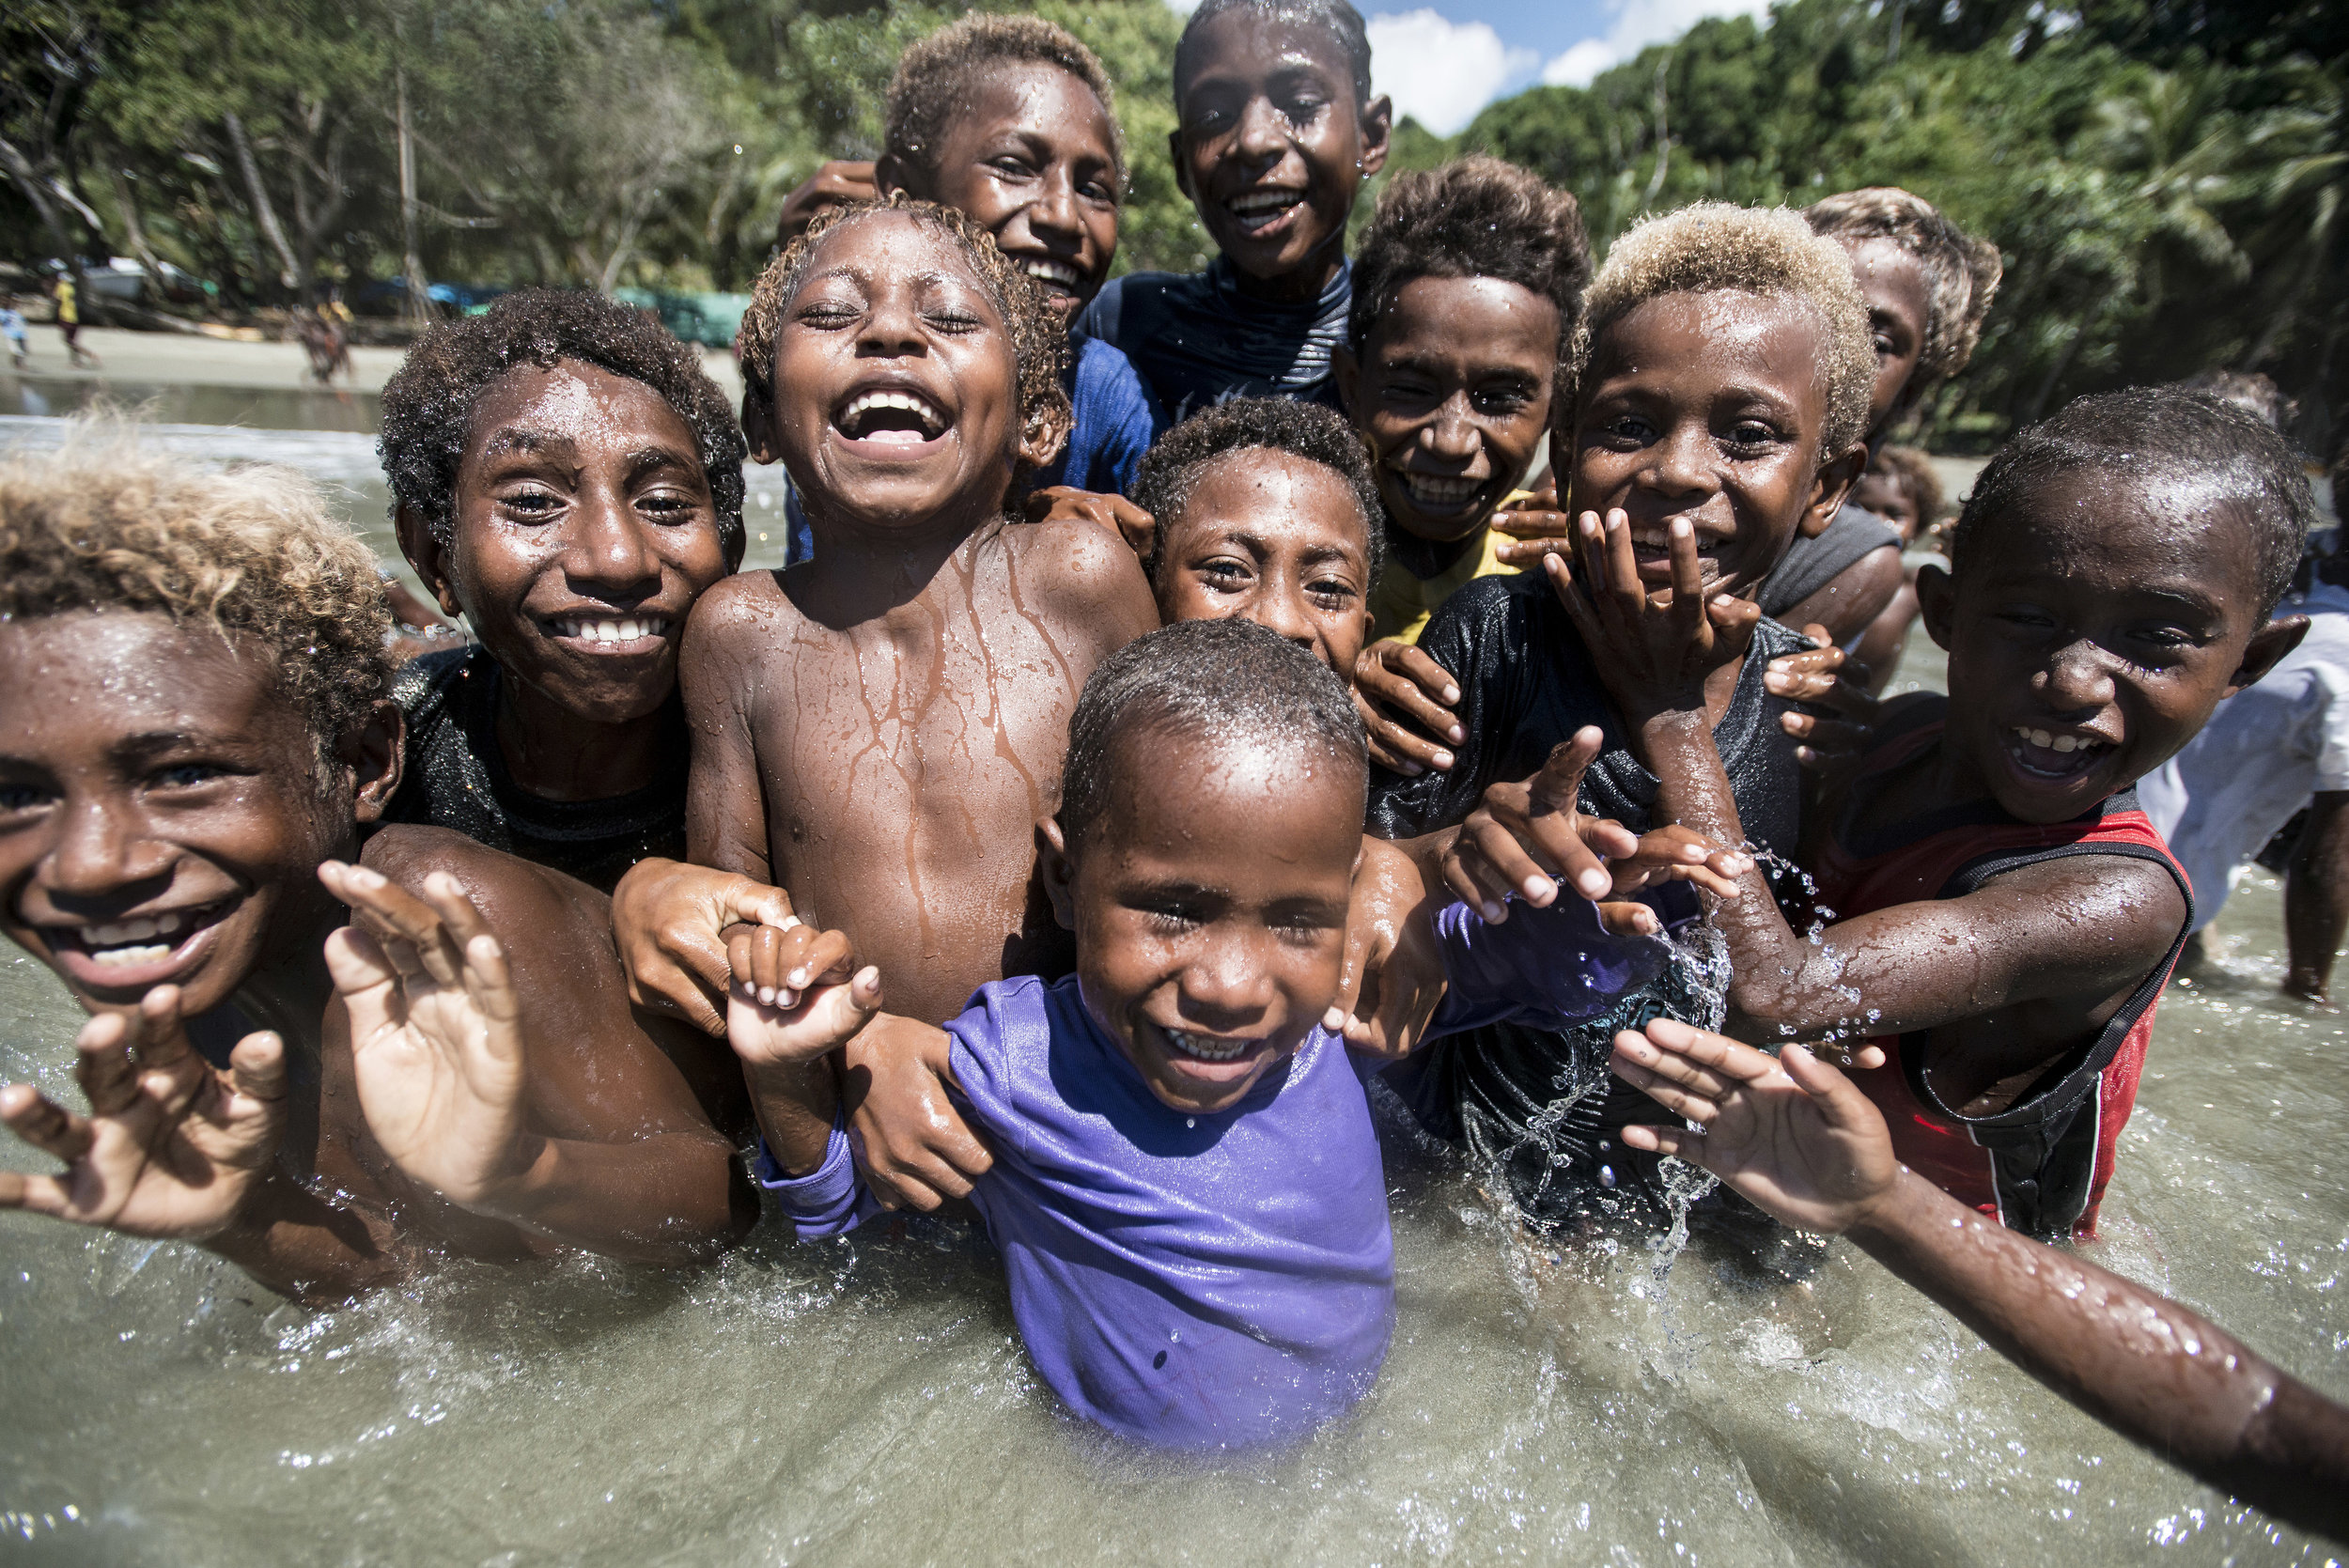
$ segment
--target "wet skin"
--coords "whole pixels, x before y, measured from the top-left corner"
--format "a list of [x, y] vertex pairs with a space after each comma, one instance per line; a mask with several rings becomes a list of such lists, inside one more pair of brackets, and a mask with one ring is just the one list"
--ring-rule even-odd
[[519, 366], [493, 382], [474, 403], [459, 474], [454, 549], [445, 551], [412, 512], [400, 515], [401, 548], [446, 613], [465, 614], [501, 668], [499, 742], [509, 771], [524, 790], [553, 800], [609, 799], [651, 784], [682, 739], [675, 704], [678, 642], [693, 602], [729, 570], [707, 476], [686, 422], [646, 385], [596, 366], [567, 359], [551, 367]]
[[[1130, 733], [1112, 747], [1112, 803], [1068, 852], [1046, 858], [1055, 912], [1076, 934], [1081, 988], [1092, 1017], [1118, 1045], [1160, 1101], [1179, 1112], [1207, 1113], [1230, 1108], [1299, 1047], [1338, 993], [1351, 887], [1359, 856], [1364, 773], [1354, 765], [1298, 754], [1298, 748], [1254, 742], [1215, 747], [1195, 737]], [[1062, 844], [1056, 823], [1049, 831], [1056, 850]]]
[[[88, 1011], [126, 1011], [159, 984], [178, 986], [192, 1037], [218, 1048], [257, 1024], [282, 1035], [293, 1066], [279, 1157], [296, 1176], [315, 1171], [367, 1211], [331, 1213], [295, 1189], [268, 1200], [283, 1211], [266, 1235], [197, 1236], [281, 1291], [306, 1281], [329, 1296], [385, 1279], [395, 1230], [490, 1258], [529, 1255], [554, 1246], [543, 1228], [462, 1210], [408, 1180], [373, 1141], [356, 1103], [349, 1016], [328, 977], [321, 947], [347, 912], [319, 883], [319, 862], [352, 857], [359, 823], [375, 819], [397, 783], [399, 728], [390, 704], [343, 748], [321, 782], [313, 738], [258, 645], [144, 613], [51, 616], [0, 628], [0, 668], [15, 696], [0, 706], [0, 929], [58, 974]], [[436, 829], [387, 828], [368, 840], [364, 863], [409, 886], [437, 870], [456, 875], [500, 934], [521, 1001], [532, 1066], [524, 1114], [533, 1138], [631, 1145], [648, 1161], [630, 1184], [646, 1200], [677, 1206], [643, 1218], [641, 1246], [604, 1249], [675, 1263], [732, 1226], [748, 1224], [747, 1206], [728, 1220], [727, 1151], [646, 1028], [688, 1045], [681, 1031], [631, 1019], [618, 966], [609, 956], [607, 904], [588, 888]], [[149, 937], [139, 923], [177, 917], [193, 924]]]
[[[1006, 974], [1065, 972], [1069, 954], [1034, 884], [1034, 823], [1056, 809], [1067, 719], [1084, 679], [1100, 659], [1157, 622], [1133, 552], [1088, 522], [1006, 525], [1001, 505], [1021, 441], [1011, 346], [1003, 321], [957, 245], [886, 211], [828, 232], [778, 334], [772, 429], [750, 433], [790, 464], [818, 543], [816, 559], [786, 573], [737, 576], [707, 596], [689, 628], [682, 677], [695, 744], [688, 827], [692, 861], [786, 887], [802, 918], [845, 930], [880, 972], [893, 1011], [924, 1019], [954, 1017], [975, 986]], [[874, 388], [918, 395], [932, 414], [926, 426], [900, 413], [839, 425], [856, 396]]]
[[1066, 323], [1072, 322], [1106, 281], [1118, 243], [1119, 178], [1112, 124], [1105, 106], [1083, 82], [1054, 66], [1033, 62], [1006, 62], [986, 76], [937, 147], [935, 174], [885, 156], [877, 166], [878, 185], [960, 210], [987, 228], [1006, 256], [1044, 286], [1055, 314]]
[[1339, 390], [1350, 419], [1370, 444], [1392, 543], [1403, 562], [1424, 579], [1448, 568], [1527, 472], [1548, 425], [1559, 322], [1554, 303], [1516, 284], [1494, 278], [1422, 277], [1406, 284], [1356, 354], [1341, 349], [1335, 365]]
[[1350, 487], [1329, 468], [1290, 454], [1252, 447], [1215, 459], [1192, 481], [1182, 512], [1166, 524], [1157, 575], [1159, 611], [1163, 623], [1236, 617], [1251, 620], [1306, 648], [1344, 679], [1350, 679], [1368, 632], [1367, 522]]
[[[1963, 582], [1928, 565], [1918, 582], [1926, 627], [1952, 656], [1945, 728], [1939, 742], [1866, 786], [1849, 831], [1864, 843], [1957, 805], [1988, 800], [2026, 823], [2066, 822], [2159, 765], [2197, 732], [2219, 699], [2263, 675], [2306, 629], [2298, 620], [2262, 626], [2248, 520], [2175, 480], [2133, 487], [2103, 473], [2077, 472], [2051, 482], [2016, 515], [1985, 519]], [[2186, 920], [2186, 903], [2167, 872], [2145, 862], [2085, 855], [2016, 869], [1967, 897], [1895, 906], [1830, 925], [1820, 947], [1797, 939], [1766, 895], [1742, 897], [1717, 915], [1735, 967], [1731, 1016], [1743, 1029], [1812, 1037], [1849, 1020], [1854, 989], [1875, 1013], [1867, 1033], [1929, 1032], [1927, 1071], [1945, 1102], [1971, 1115], [1995, 1111], [2108, 1018], [2166, 954]], [[1701, 725], [1663, 723], [1656, 728], [1662, 805], [1700, 832], [1740, 834], [1718, 756]], [[1809, 814], [1804, 862], [1812, 863], [1853, 797], [1846, 783]]]
[[1925, 344], [1929, 319], [1929, 282], [1921, 259], [1891, 238], [1839, 239], [1847, 252], [1868, 313], [1877, 371], [1872, 389], [1869, 431], [1871, 442], [1881, 442], [1896, 413], [1905, 414], [1915, 401], [1910, 385]]
[[[1233, 261], [1242, 290], [1269, 301], [1312, 301], [1329, 284], [1344, 258], [1345, 228], [1361, 183], [1382, 169], [1388, 154], [1391, 107], [1384, 96], [1359, 104], [1347, 62], [1332, 39], [1320, 29], [1266, 19], [1237, 8], [1217, 17], [1196, 34], [1174, 85], [1179, 127], [1169, 135], [1176, 179], [1221, 254]], [[1277, 200], [1252, 211], [1248, 207], [1269, 196]]]

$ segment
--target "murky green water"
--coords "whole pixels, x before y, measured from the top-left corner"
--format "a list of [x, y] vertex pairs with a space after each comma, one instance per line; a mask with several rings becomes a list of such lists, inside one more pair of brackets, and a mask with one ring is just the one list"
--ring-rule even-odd
[[[1220, 1466], [1172, 1462], [1115, 1446], [1059, 1416], [1019, 1352], [999, 1273], [986, 1257], [938, 1227], [799, 1248], [770, 1233], [704, 1274], [671, 1275], [584, 1261], [515, 1271], [469, 1266], [341, 1312], [297, 1312], [191, 1250], [100, 1238], [32, 1219], [0, 1217], [0, 1549], [29, 1560], [179, 1563], [1361, 1562], [1914, 1563], [2326, 1562], [2329, 1555], [2130, 1449], [2052, 1398], [1848, 1247], [1794, 1248], [1777, 1274], [1703, 1234], [1668, 1265], [1636, 1241], [1555, 1253], [1510, 1234], [1455, 1161], [1395, 1128], [1388, 1141], [1400, 1280], [1400, 1332], [1384, 1377], [1356, 1415], [1292, 1453]], [[2343, 1024], [2280, 999], [2279, 893], [2264, 877], [2243, 888], [2214, 932], [2224, 975], [2168, 998], [2095, 1259], [2189, 1301], [2320, 1389], [2349, 1398], [2341, 1279], [2349, 1244], [2349, 1163], [2332, 1145], [2349, 1087]], [[0, 957], [0, 1074], [65, 1094], [75, 1012], [44, 970]], [[293, 446], [248, 432], [199, 437], [216, 449]], [[1935, 680], [1930, 646], [1912, 645], [1909, 678]], [[29, 1168], [39, 1157], [0, 1138], [0, 1161]], [[0, 445], [39, 432], [0, 421]]]

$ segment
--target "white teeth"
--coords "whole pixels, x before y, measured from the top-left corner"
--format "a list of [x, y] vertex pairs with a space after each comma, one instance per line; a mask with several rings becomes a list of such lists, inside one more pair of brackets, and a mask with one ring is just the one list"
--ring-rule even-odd
[[2090, 749], [2102, 744], [2092, 737], [2055, 734], [2048, 731], [2024, 726], [2016, 726], [2014, 733], [2026, 743], [2036, 748], [2053, 751], [2060, 754], [2070, 753]]
[[857, 419], [866, 412], [878, 410], [894, 410], [910, 412], [919, 418], [927, 433], [934, 436], [943, 429], [946, 422], [943, 413], [925, 397], [910, 392], [876, 391], [860, 395], [849, 402], [838, 417], [837, 424], [845, 430], [852, 427]]
[[2077, 749], [2079, 743], [2076, 737], [2067, 735], [2056, 737], [2052, 748], [2061, 753], [2071, 753]]
[[1439, 477], [1406, 473], [1404, 476], [1408, 489], [1415, 500], [1435, 505], [1455, 505], [1473, 497], [1483, 487], [1484, 482], [1478, 479]]
[[600, 619], [565, 617], [554, 620], [555, 632], [561, 637], [600, 643], [621, 643], [661, 636], [669, 624], [663, 617], [645, 617]]
[[1242, 1056], [1252, 1043], [1246, 1040], [1225, 1041], [1180, 1031], [1166, 1030], [1167, 1038], [1184, 1054], [1207, 1062], [1229, 1062]]
[[1284, 190], [1268, 190], [1243, 194], [1231, 199], [1227, 205], [1234, 212], [1243, 214], [1285, 208], [1295, 205], [1302, 199], [1301, 192]]
[[87, 955], [94, 963], [106, 966], [127, 966], [158, 962], [168, 957], [172, 950], [167, 944], [109, 947], [101, 951], [93, 951]]
[[1031, 276], [1049, 283], [1057, 284], [1072, 290], [1080, 284], [1080, 273], [1073, 265], [1056, 260], [1037, 258], [1026, 258], [1019, 265]]
[[133, 919], [120, 923], [82, 926], [80, 932], [82, 942], [88, 947], [111, 947], [132, 942], [145, 942], [157, 936], [170, 936], [179, 932], [187, 918], [179, 911], [170, 911], [156, 917]]

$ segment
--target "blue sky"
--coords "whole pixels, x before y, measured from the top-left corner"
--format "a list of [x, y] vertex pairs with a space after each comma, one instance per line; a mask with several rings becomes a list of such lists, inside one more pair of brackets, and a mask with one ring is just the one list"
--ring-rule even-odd
[[[1374, 50], [1374, 86], [1395, 99], [1397, 116], [1411, 116], [1440, 134], [1456, 132], [1491, 100], [1545, 80], [1581, 85], [1605, 68], [1633, 55], [1649, 43], [1669, 40], [1706, 15], [1765, 14], [1767, 0], [1354, 0], [1368, 21]], [[1167, 0], [1176, 10], [1188, 11], [1196, 0]]]

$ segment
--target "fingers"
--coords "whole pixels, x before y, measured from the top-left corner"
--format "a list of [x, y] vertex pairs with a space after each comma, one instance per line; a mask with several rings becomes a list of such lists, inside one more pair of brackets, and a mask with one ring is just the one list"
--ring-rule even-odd
[[1672, 1019], [1657, 1017], [1645, 1027], [1645, 1042], [1660, 1050], [1667, 1062], [1685, 1063], [1689, 1071], [1702, 1071], [1717, 1075], [1715, 1081], [1760, 1082], [1781, 1072], [1780, 1064], [1774, 1057], [1734, 1039]]
[[[1674, 605], [1684, 619], [1691, 620], [1703, 610], [1703, 567], [1692, 523], [1686, 518], [1674, 518], [1669, 525], [1668, 539]], [[1627, 520], [1623, 530], [1625, 551], [1629, 549]]]
[[1655, 936], [1660, 932], [1661, 923], [1650, 907], [1636, 901], [1609, 901], [1597, 904], [1602, 928], [1610, 934], [1618, 936]]
[[1573, 809], [1579, 799], [1581, 781], [1591, 763], [1599, 755], [1604, 744], [1604, 734], [1597, 725], [1585, 725], [1566, 741], [1553, 748], [1542, 766], [1530, 782], [1531, 808], [1535, 814]]
[[[55, 1104], [28, 1084], [11, 1084], [0, 1090], [0, 1120], [23, 1141], [71, 1166], [88, 1152], [94, 1140], [93, 1123]], [[39, 1211], [54, 1214], [54, 1208]]]
[[727, 932], [728, 960], [734, 983], [763, 1005], [787, 1010], [797, 1005], [799, 995], [813, 984], [837, 984], [848, 978], [854, 967], [852, 946], [845, 933], [798, 924], [785, 930], [770, 926], [735, 926]]
[[1454, 753], [1409, 723], [1397, 719], [1375, 702], [1358, 679], [1352, 693], [1357, 713], [1363, 724], [1372, 762], [1407, 777], [1416, 777], [1431, 769], [1449, 770], [1455, 761]]
[[424, 902], [368, 867], [330, 861], [319, 865], [320, 879], [380, 939], [385, 955], [406, 982], [419, 970], [440, 985], [455, 988], [462, 986], [462, 953], [432, 905]]
[[283, 1038], [273, 1032], [265, 1031], [248, 1034], [239, 1041], [231, 1052], [228, 1078], [234, 1092], [243, 1097], [273, 1106], [286, 1098], [289, 1075]]
[[727, 884], [719, 896], [720, 924], [740, 923], [766, 925], [787, 929], [800, 924], [788, 893], [780, 887], [758, 883], [747, 877], [739, 877]]
[[1712, 1152], [1703, 1134], [1688, 1129], [1630, 1124], [1620, 1130], [1621, 1141], [1628, 1147], [1679, 1158], [1709, 1171], [1714, 1168], [1709, 1163]]
[[94, 1017], [77, 1032], [74, 1075], [96, 1117], [117, 1116], [128, 1109], [138, 1096], [138, 1072], [131, 1051], [132, 1026], [123, 1016], [110, 1013]]

